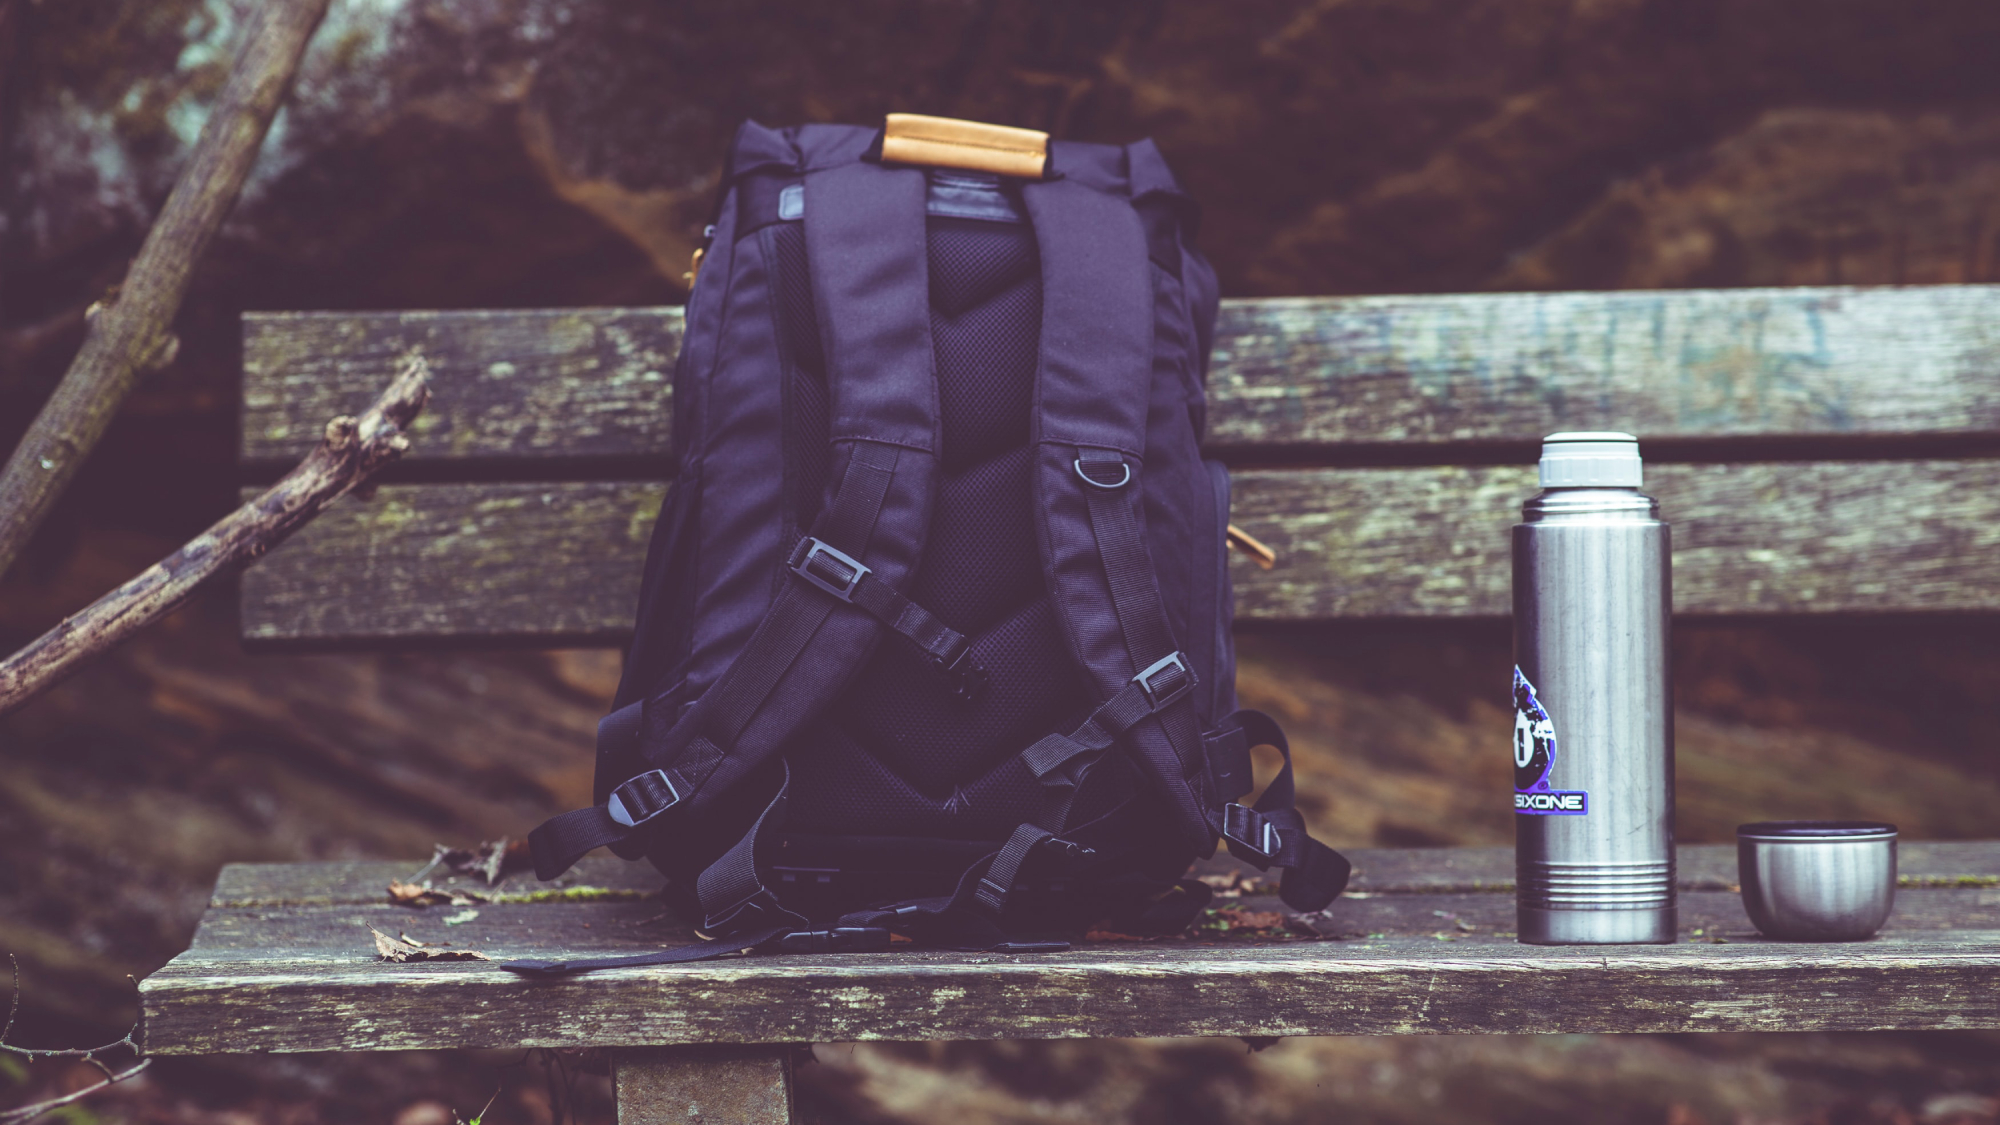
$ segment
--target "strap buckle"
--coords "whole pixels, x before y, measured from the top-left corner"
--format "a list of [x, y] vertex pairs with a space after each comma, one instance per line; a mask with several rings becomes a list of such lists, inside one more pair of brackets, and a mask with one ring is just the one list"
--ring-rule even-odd
[[779, 942], [780, 952], [791, 953], [880, 952], [889, 949], [892, 941], [891, 932], [883, 927], [836, 927], [832, 929], [797, 931], [784, 935]]
[[[1150, 700], [1152, 709], [1156, 711], [1164, 708], [1191, 692], [1197, 680], [1186, 664], [1181, 651], [1176, 651], [1150, 665], [1132, 678]], [[1176, 670], [1179, 674], [1179, 680], [1168, 679]]]
[[1254, 809], [1234, 802], [1224, 805], [1222, 836], [1233, 845], [1232, 853], [1239, 847], [1268, 864], [1276, 859], [1283, 846], [1282, 835], [1276, 824]]
[[614, 822], [627, 827], [636, 827], [651, 820], [680, 802], [682, 794], [665, 769], [656, 769], [629, 779], [612, 790], [607, 800], [606, 811]]
[[852, 602], [854, 590], [872, 570], [856, 559], [816, 537], [806, 536], [795, 549], [788, 566], [792, 573], [844, 602]]

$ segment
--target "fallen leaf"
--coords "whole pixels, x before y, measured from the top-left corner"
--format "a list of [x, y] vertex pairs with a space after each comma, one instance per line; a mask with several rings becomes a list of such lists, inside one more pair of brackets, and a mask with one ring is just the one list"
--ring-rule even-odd
[[485, 899], [469, 892], [454, 889], [442, 890], [433, 887], [426, 883], [392, 881], [388, 886], [388, 898], [393, 904], [419, 908], [436, 905], [470, 906], [485, 903]]
[[1205, 874], [1197, 877], [1200, 882], [1209, 887], [1216, 897], [1238, 897], [1241, 893], [1242, 872], [1232, 871], [1224, 874]]
[[448, 904], [451, 896], [443, 892], [437, 891], [422, 883], [411, 883], [392, 880], [388, 885], [387, 891], [391, 902], [398, 905], [417, 907]]
[[370, 931], [374, 938], [378, 958], [384, 962], [401, 963], [432, 961], [488, 961], [494, 959], [477, 951], [441, 948], [434, 944], [414, 941], [404, 936], [392, 937], [370, 926]]
[[478, 909], [467, 908], [445, 917], [443, 921], [445, 925], [458, 925], [470, 922], [478, 918], [480, 913]]
[[1217, 916], [1224, 921], [1232, 932], [1240, 930], [1268, 930], [1284, 928], [1285, 917], [1282, 913], [1274, 911], [1257, 911], [1233, 909], [1224, 909], [1216, 912]]

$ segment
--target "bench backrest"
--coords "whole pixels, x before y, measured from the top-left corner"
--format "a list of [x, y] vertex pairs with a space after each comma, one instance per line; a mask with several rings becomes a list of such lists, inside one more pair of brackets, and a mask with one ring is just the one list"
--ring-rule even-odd
[[[1648, 486], [1675, 527], [1675, 608], [1686, 615], [2000, 610], [2000, 286], [1946, 286], [1281, 299], [1224, 302], [1210, 378], [1210, 447], [1236, 469], [1235, 522], [1279, 552], [1274, 569], [1233, 563], [1240, 619], [1297, 622], [1363, 617], [1482, 617], [1508, 613], [1508, 528], [1533, 487], [1532, 459], [1541, 434], [1570, 428], [1636, 431], [1648, 457]], [[617, 642], [628, 628], [644, 547], [669, 471], [669, 381], [681, 327], [677, 308], [452, 312], [247, 314], [242, 458], [252, 480], [273, 476], [313, 446], [327, 418], [365, 406], [405, 350], [421, 347], [435, 372], [433, 404], [417, 425], [415, 449], [371, 500], [346, 499], [246, 574], [242, 584], [244, 638], [278, 646]]]

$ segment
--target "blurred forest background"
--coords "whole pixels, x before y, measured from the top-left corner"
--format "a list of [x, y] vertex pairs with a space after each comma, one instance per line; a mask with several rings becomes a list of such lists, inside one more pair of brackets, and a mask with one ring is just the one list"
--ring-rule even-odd
[[[1984, 0], [884, 0], [678, 3], [607, 0], [336, 0], [241, 204], [205, 261], [179, 320], [179, 360], [142, 384], [27, 557], [0, 584], [0, 643], [11, 650], [170, 550], [234, 505], [239, 313], [244, 310], [675, 304], [727, 139], [740, 119], [870, 121], [897, 108], [1029, 126], [1088, 141], [1154, 136], [1207, 211], [1202, 240], [1230, 295], [2000, 281], [2000, 6]], [[21, 958], [25, 1008], [13, 1041], [48, 1047], [114, 1039], [133, 1019], [132, 981], [182, 949], [224, 861], [404, 857], [511, 834], [587, 799], [591, 732], [618, 673], [612, 651], [249, 656], [234, 640], [233, 589], [219, 589], [0, 726], [0, 948]], [[1295, 1039], [1253, 1056], [1238, 1042], [823, 1046], [801, 1076], [819, 1119], [860, 1123], [985, 1122], [1990, 1122], [2000, 1117], [2000, 1035], [1970, 1034]], [[1991, 620], [1687, 623], [1675, 636], [1683, 839], [1719, 842], [1738, 821], [1769, 815], [1862, 815], [1897, 820], [1911, 838], [2000, 836], [2000, 633]], [[0, 0], [0, 443], [11, 447], [79, 344], [85, 308], [118, 280], [186, 155], [227, 66], [247, 0]], [[1508, 637], [1505, 622], [1416, 626], [1387, 622], [1243, 637], [1242, 695], [1293, 727], [1315, 830], [1335, 845], [1503, 844]], [[168, 1060], [69, 1121], [447, 1124], [505, 1087], [488, 1121], [548, 1121], [539, 1069], [508, 1056], [434, 1055]], [[0, 1059], [0, 1105], [83, 1078]], [[585, 1080], [584, 1119], [608, 1120], [602, 1079]]]

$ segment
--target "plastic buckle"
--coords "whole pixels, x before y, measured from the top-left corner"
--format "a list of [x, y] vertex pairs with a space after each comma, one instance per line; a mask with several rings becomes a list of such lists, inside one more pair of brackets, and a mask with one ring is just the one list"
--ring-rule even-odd
[[[1192, 691], [1196, 682], [1195, 676], [1187, 666], [1181, 652], [1176, 651], [1147, 667], [1132, 678], [1132, 682], [1138, 685], [1147, 695], [1155, 711], [1164, 708]], [[1182, 677], [1180, 682], [1168, 688], [1163, 696], [1155, 687], [1153, 681], [1171, 670], [1178, 670]]]
[[606, 810], [613, 821], [626, 827], [636, 827], [651, 820], [680, 802], [683, 796], [664, 769], [656, 769], [632, 778], [614, 788], [607, 799]]
[[[872, 570], [852, 557], [817, 538], [807, 536], [795, 550], [788, 568], [797, 576], [845, 602], [851, 602], [854, 589]], [[844, 575], [833, 568], [844, 570]]]
[[1223, 829], [1222, 834], [1225, 839], [1268, 862], [1275, 860], [1283, 845], [1282, 836], [1276, 824], [1254, 809], [1237, 803], [1224, 805]]
[[779, 942], [780, 952], [791, 953], [881, 952], [889, 949], [892, 941], [890, 930], [880, 927], [837, 927], [824, 930], [798, 931], [784, 935]]

